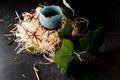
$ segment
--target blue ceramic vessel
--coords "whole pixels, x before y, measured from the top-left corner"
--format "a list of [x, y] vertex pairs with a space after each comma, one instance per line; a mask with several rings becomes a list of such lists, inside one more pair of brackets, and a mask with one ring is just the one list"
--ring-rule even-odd
[[58, 6], [52, 5], [50, 6], [46, 6], [46, 7], [41, 9], [39, 15], [40, 22], [42, 26], [48, 29], [52, 30], [58, 28], [61, 22], [62, 18], [62, 11], [60, 7]]

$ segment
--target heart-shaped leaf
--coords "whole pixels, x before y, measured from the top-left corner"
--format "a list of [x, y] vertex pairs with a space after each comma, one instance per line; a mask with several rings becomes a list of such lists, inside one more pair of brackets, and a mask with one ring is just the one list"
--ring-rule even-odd
[[65, 16], [69, 19], [73, 19], [73, 13], [69, 8], [65, 7], [61, 9], [63, 10], [62, 11]]
[[80, 46], [82, 51], [88, 51], [90, 53], [94, 54], [98, 52], [100, 47], [101, 47], [101, 46], [103, 42], [103, 29], [100, 27], [98, 28], [97, 29], [93, 31], [89, 31], [84, 37], [80, 39]]
[[67, 22], [64, 26], [60, 32], [58, 32], [59, 37], [64, 38], [71, 36], [73, 29], [72, 24], [69, 22]]
[[73, 57], [74, 48], [73, 43], [69, 40], [65, 39], [63, 42], [61, 49], [56, 53], [53, 59], [57, 65], [57, 67], [61, 69], [61, 71], [63, 74], [66, 73], [69, 63], [72, 61]]

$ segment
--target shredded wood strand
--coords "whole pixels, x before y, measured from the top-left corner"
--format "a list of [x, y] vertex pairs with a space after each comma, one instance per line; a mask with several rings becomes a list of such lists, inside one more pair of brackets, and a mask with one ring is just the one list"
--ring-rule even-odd
[[13, 32], [14, 32], [18, 39], [18, 40], [15, 41], [18, 42], [22, 42], [24, 43], [24, 47], [21, 43], [21, 46], [26, 48], [30, 47], [34, 47], [38, 49], [42, 50], [42, 52], [46, 52], [47, 50], [47, 54], [49, 52], [55, 53], [56, 49], [55, 50], [56, 46], [57, 45], [58, 45], [62, 43], [62, 39], [60, 38], [59, 37], [57, 33], [58, 32], [54, 30], [50, 31], [46, 30], [48, 29], [42, 28], [44, 27], [40, 24], [38, 16], [40, 14], [38, 13], [41, 8], [42, 7], [37, 7], [35, 12], [34, 14], [32, 13], [33, 14], [26, 12], [21, 15], [24, 17], [24, 20], [21, 21], [21, 20], [18, 13], [17, 12], [16, 10], [15, 12], [19, 20], [19, 23], [17, 24], [16, 25], [17, 30], [15, 32], [14, 29], [10, 31]]

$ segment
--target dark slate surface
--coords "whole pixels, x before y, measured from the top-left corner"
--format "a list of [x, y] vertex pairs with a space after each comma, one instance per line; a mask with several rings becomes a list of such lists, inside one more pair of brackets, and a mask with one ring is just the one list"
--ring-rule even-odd
[[[68, 0], [71, 4], [74, 9], [80, 14], [78, 15], [88, 18], [90, 21], [90, 27], [93, 28], [95, 27], [93, 26], [100, 26], [104, 27], [105, 31], [104, 43], [101, 49], [101, 54], [98, 55], [96, 60], [94, 63], [94, 69], [91, 70], [94, 72], [95, 72], [96, 78], [96, 80], [119, 80], [120, 78], [120, 32], [120, 9], [119, 0], [104, 1], [104, 0], [91, 1], [87, 0]], [[14, 19], [16, 16], [14, 11], [16, 10], [19, 13], [26, 12], [24, 11], [29, 11], [34, 8], [36, 8], [37, 5], [43, 1], [39, 0], [8, 0], [10, 1], [5, 0], [1, 0], [0, 3], [0, 80], [36, 80], [36, 78], [34, 72], [32, 68], [35, 61], [38, 60], [39, 56], [36, 56], [30, 55], [26, 53], [16, 54], [16, 52], [14, 50], [16, 46], [16, 44], [15, 43], [11, 45], [8, 46], [7, 44], [9, 43], [8, 38], [4, 36], [4, 34], [8, 34], [10, 29], [12, 29], [17, 21], [17, 20]], [[38, 67], [40, 70], [40, 75], [42, 80], [56, 80], [57, 78], [60, 80], [71, 80], [65, 75], [61, 75], [55, 64], [51, 64], [47, 66], [43, 65], [38, 65]], [[61, 5], [61, 0], [56, 0], [54, 3], [54, 0], [46, 0], [48, 1], [52, 4], [56, 3], [59, 5]], [[79, 70], [80, 70], [78, 66], [77, 68], [79, 69], [73, 69], [70, 71], [72, 71], [76, 74], [80, 74], [76, 72], [78, 71], [77, 70], [80, 72]]]
[[[8, 40], [12, 37], [8, 38], [6, 37], [3, 35], [11, 33], [9, 32], [14, 26], [14, 24], [18, 21], [16, 20], [15, 19], [16, 15], [15, 13], [15, 9], [18, 13], [27, 12], [25, 11], [29, 12], [31, 9], [35, 9], [38, 5], [41, 2], [39, 1], [35, 1], [23, 0], [18, 1], [16, 0], [13, 0], [9, 1], [1, 1], [0, 6], [0, 38], [0, 80], [37, 80], [33, 70], [33, 65], [40, 56], [36, 56], [28, 54], [23, 52], [19, 54], [16, 54], [16, 52], [14, 50], [17, 45], [17, 44], [8, 45], [8, 44], [10, 41]], [[67, 80], [70, 79], [65, 76], [66, 75], [61, 75], [58, 69], [57, 69], [55, 64], [51, 64], [49, 65], [38, 65], [38, 67], [40, 70], [40, 78], [43, 80], [57, 80], [55, 79], [63, 80]]]

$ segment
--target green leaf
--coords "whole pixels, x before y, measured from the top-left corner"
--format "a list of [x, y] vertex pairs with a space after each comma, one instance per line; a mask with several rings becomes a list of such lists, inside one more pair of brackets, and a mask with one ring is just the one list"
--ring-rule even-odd
[[61, 9], [63, 10], [62, 11], [65, 16], [70, 19], [73, 19], [73, 14], [71, 10], [69, 8], [65, 7]]
[[28, 47], [27, 51], [28, 50], [31, 54], [37, 54], [38, 50], [34, 47]]
[[59, 32], [58, 33], [59, 37], [64, 38], [71, 36], [73, 29], [72, 24], [69, 22], [67, 22], [64, 26], [62, 30]]
[[103, 29], [100, 27], [98, 28], [97, 29], [93, 31], [89, 31], [84, 37], [80, 39], [80, 46], [82, 51], [88, 51], [90, 53], [94, 54], [98, 52], [100, 47], [101, 47], [101, 46], [103, 42]]
[[56, 53], [53, 59], [57, 65], [57, 67], [61, 69], [61, 71], [63, 74], [66, 73], [69, 63], [72, 61], [73, 57], [74, 48], [73, 43], [69, 40], [65, 39], [63, 42], [61, 49]]

